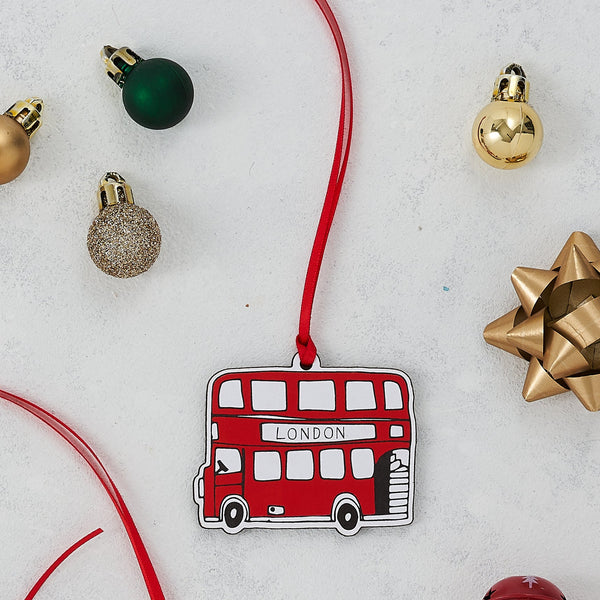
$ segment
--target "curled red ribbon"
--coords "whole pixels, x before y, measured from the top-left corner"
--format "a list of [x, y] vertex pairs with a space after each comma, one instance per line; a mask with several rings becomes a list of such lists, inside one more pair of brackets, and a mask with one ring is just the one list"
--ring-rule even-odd
[[351, 143], [353, 115], [353, 105], [351, 76], [348, 58], [342, 34], [333, 12], [326, 0], [315, 0], [327, 21], [334, 38], [340, 60], [342, 81], [341, 105], [337, 138], [333, 162], [326, 194], [307, 270], [299, 320], [299, 332], [296, 338], [296, 343], [302, 368], [310, 368], [314, 362], [317, 352], [316, 347], [310, 336], [310, 325], [315, 293], [325, 248], [339, 198], [345, 174]]
[[[113, 503], [126, 530], [140, 567], [151, 600], [166, 600], [152, 563], [144, 544], [126, 505], [119, 491], [105, 468], [93, 450], [74, 430], [50, 413], [36, 404], [4, 391], [0, 389], [0, 397], [20, 407], [33, 415], [50, 427], [68, 442], [85, 460], [100, 481]], [[60, 558], [55, 564], [57, 566], [62, 562]]]
[[56, 569], [74, 552], [80, 547], [104, 531], [102, 529], [98, 528], [82, 538], [65, 551], [43, 574], [38, 580], [26, 597], [25, 600], [33, 600], [34, 597], [45, 582]]

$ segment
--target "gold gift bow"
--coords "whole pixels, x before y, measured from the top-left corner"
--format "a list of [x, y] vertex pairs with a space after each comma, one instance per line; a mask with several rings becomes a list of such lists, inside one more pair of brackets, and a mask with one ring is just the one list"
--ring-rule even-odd
[[529, 402], [572, 390], [588, 411], [600, 411], [600, 250], [588, 235], [582, 232], [574, 232], [569, 238], [550, 270], [521, 267], [515, 269], [510, 279], [522, 305], [487, 325], [483, 334], [486, 342], [529, 361], [529, 365], [523, 389], [523, 397]]

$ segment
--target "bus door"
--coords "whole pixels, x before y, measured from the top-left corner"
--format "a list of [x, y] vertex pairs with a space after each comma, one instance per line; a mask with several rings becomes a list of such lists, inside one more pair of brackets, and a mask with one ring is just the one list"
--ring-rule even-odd
[[374, 483], [375, 487], [375, 513], [381, 515], [393, 515], [398, 518], [404, 518], [408, 516], [410, 483], [408, 464], [409, 454], [407, 450], [393, 450], [382, 455], [375, 465]]
[[219, 514], [221, 504], [224, 498], [231, 495], [243, 496], [243, 479], [244, 451], [237, 448], [232, 448], [218, 447], [214, 449], [213, 458], [215, 500], [215, 513]]

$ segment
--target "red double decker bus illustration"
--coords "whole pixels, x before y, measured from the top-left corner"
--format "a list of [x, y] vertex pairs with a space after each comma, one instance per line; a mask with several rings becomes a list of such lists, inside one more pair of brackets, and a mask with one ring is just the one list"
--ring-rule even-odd
[[207, 440], [206, 459], [194, 481], [194, 497], [199, 509], [199, 521], [203, 527], [223, 529], [230, 534], [251, 527], [334, 527], [343, 535], [353, 535], [363, 526], [407, 525], [413, 518], [415, 430], [412, 385], [406, 374], [396, 370], [344, 368], [322, 369], [317, 361], [310, 370], [302, 370], [296, 357], [291, 368], [280, 367], [228, 370], [216, 374], [209, 383], [207, 394]]

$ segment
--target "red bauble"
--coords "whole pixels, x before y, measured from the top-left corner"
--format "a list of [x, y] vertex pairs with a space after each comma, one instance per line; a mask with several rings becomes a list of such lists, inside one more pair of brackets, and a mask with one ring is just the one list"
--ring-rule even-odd
[[502, 580], [492, 586], [485, 596], [483, 600], [566, 600], [564, 594], [553, 584], [547, 580], [540, 577], [528, 576], [514, 576]]

